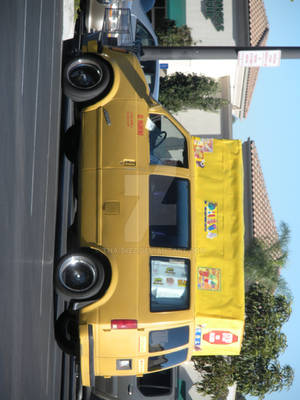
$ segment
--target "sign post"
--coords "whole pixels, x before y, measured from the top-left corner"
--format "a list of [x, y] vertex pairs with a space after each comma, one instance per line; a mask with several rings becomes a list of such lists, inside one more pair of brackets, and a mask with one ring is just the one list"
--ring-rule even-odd
[[238, 58], [238, 54], [242, 51], [260, 53], [270, 55], [274, 51], [281, 51], [281, 57], [276, 56], [275, 59], [300, 59], [300, 47], [271, 47], [251, 47], [213, 46], [183, 46], [173, 47], [151, 46], [143, 47], [143, 52], [140, 58], [141, 61], [154, 60], [185, 60], [200, 59], [211, 60], [215, 59], [220, 60], [230, 59], [233, 60]]

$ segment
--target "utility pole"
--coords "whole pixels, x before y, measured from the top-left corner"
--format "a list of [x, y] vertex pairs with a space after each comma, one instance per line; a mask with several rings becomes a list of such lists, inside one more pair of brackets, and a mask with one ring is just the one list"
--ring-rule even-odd
[[143, 54], [141, 57], [141, 61], [156, 60], [181, 60], [204, 59], [211, 59], [233, 60], [238, 58], [238, 51], [262, 51], [281, 50], [281, 59], [300, 59], [300, 47], [281, 47], [277, 46], [259, 47], [261, 46], [253, 47], [241, 47], [219, 46], [194, 46], [166, 47], [158, 46], [146, 47], [143, 47]]

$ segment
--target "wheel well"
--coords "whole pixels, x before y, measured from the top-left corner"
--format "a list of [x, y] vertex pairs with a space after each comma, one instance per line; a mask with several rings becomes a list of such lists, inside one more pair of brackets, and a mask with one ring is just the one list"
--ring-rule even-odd
[[92, 302], [99, 299], [103, 297], [110, 285], [112, 276], [112, 271], [110, 263], [107, 257], [102, 253], [101, 252], [94, 249], [84, 247], [84, 248], [79, 249], [82, 251], [87, 252], [91, 254], [99, 260], [103, 266], [104, 270], [104, 276], [105, 276], [103, 285], [99, 291], [95, 296], [91, 297]]
[[[110, 91], [113, 85], [114, 79], [114, 72], [111, 64], [104, 58], [101, 55], [93, 53], [79, 53], [75, 58], [76, 59], [80, 58], [80, 56], [85, 57], [89, 57], [95, 60], [95, 59], [99, 59], [100, 61], [106, 65], [110, 72], [110, 77], [109, 82], [106, 88], [98, 95], [89, 100], [77, 102], [75, 102], [76, 106], [77, 107], [79, 112], [84, 108], [85, 108], [96, 103], [105, 97]], [[64, 63], [63, 72], [65, 68], [65, 67], [74, 57], [74, 56], [66, 58], [66, 59]], [[64, 88], [64, 81], [62, 81], [62, 85]], [[64, 78], [64, 73], [62, 75]]]
[[[113, 85], [114, 81], [114, 72], [111, 64], [104, 58], [97, 54], [96, 55], [92, 53], [92, 56], [98, 58], [107, 65], [110, 71], [110, 80], [108, 85], [106, 89], [98, 96], [93, 99], [79, 104], [84, 108], [94, 104], [104, 98], [110, 91]], [[85, 55], [90, 55], [90, 53], [86, 53]]]

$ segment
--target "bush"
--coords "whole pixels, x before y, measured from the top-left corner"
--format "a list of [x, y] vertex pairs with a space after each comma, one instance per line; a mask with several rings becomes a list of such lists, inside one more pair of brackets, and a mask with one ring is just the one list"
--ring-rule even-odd
[[279, 358], [286, 348], [287, 340], [285, 333], [281, 332], [283, 324], [288, 321], [291, 313], [291, 304], [283, 295], [274, 295], [270, 290], [259, 284], [253, 284], [249, 289], [246, 295], [246, 309], [245, 334], [240, 355], [224, 357], [218, 356], [201, 356], [193, 357], [195, 367], [200, 373], [202, 378], [200, 382], [196, 384], [199, 392], [211, 395], [213, 399], [222, 399], [226, 394], [226, 388], [236, 382], [239, 393], [243, 395], [250, 395], [263, 399], [266, 394], [284, 389], [289, 389], [293, 381], [294, 375], [293, 369], [288, 365], [280, 365]]
[[159, 27], [157, 27], [156, 32], [160, 46], [190, 46], [192, 43], [191, 30], [185, 25], [178, 28], [174, 20], [164, 19], [161, 23]]
[[216, 111], [222, 106], [228, 104], [227, 100], [217, 97], [219, 90], [219, 84], [213, 79], [203, 75], [189, 74], [185, 74], [177, 72], [177, 73], [160, 78], [160, 91], [159, 100], [165, 108], [172, 112], [176, 112], [188, 109], [201, 109], [207, 111]]

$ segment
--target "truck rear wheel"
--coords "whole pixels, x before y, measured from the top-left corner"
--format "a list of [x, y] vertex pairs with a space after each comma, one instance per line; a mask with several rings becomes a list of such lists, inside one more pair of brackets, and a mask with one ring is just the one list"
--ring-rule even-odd
[[94, 253], [87, 251], [80, 251], [75, 253], [67, 254], [58, 261], [55, 271], [54, 284], [57, 291], [64, 299], [69, 301], [74, 300], [87, 300], [98, 294], [104, 283], [105, 275], [105, 269], [100, 259]]

